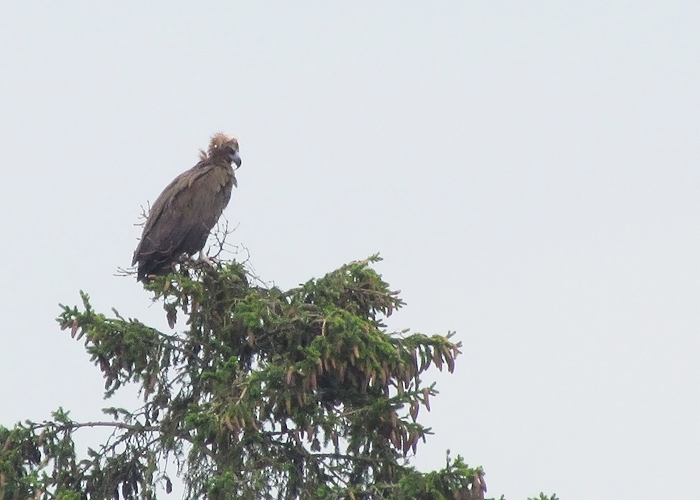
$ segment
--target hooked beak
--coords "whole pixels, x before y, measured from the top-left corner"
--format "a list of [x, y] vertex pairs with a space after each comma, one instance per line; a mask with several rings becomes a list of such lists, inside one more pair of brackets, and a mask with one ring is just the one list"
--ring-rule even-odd
[[239, 169], [241, 165], [241, 158], [238, 152], [239, 151], [233, 151], [229, 153], [229, 158], [231, 162], [236, 164]]

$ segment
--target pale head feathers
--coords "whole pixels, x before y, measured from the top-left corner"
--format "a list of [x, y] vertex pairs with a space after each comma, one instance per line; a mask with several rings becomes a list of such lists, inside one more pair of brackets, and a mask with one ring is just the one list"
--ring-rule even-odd
[[232, 147], [235, 151], [239, 150], [237, 139], [230, 135], [222, 133], [216, 133], [211, 138], [208, 151], [200, 150], [200, 159], [203, 160], [210, 158], [218, 151], [223, 149], [228, 146]]

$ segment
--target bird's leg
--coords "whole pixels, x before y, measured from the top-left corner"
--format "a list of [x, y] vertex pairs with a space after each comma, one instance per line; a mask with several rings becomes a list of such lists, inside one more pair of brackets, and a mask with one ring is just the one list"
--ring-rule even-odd
[[214, 257], [210, 257], [205, 254], [204, 249], [203, 249], [199, 251], [199, 255], [197, 261], [206, 263], [207, 264], [211, 266], [213, 266], [220, 261]]
[[212, 264], [211, 260], [207, 257], [204, 251], [204, 249], [199, 250], [199, 254], [197, 260], [199, 262], [204, 262], [210, 265]]

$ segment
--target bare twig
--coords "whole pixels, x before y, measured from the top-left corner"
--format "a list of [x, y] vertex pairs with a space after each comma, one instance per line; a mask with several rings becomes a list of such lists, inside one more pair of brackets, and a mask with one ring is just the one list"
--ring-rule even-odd
[[33, 429], [42, 429], [54, 425], [60, 431], [76, 430], [76, 429], [88, 427], [108, 427], [118, 429], [123, 429], [133, 431], [157, 432], [162, 429], [158, 426], [150, 426], [139, 424], [129, 424], [118, 422], [93, 421], [91, 422], [70, 422], [56, 425], [54, 422], [34, 423], [29, 427]]
[[238, 225], [231, 229], [230, 230], [229, 222], [225, 215], [222, 216], [211, 235], [215, 242], [214, 244], [209, 247], [206, 253], [208, 257], [216, 259], [220, 257], [222, 253], [229, 253], [233, 255], [238, 255], [240, 247], [227, 243], [227, 238], [236, 231]]

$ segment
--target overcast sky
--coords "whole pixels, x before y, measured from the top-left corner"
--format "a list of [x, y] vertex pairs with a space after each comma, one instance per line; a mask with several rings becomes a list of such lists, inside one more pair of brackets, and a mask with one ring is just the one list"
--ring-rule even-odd
[[238, 228], [229, 241], [246, 246], [259, 276], [287, 288], [379, 251], [385, 259], [377, 268], [409, 304], [389, 321], [391, 328], [443, 334], [453, 329], [464, 346], [454, 375], [438, 377], [440, 394], [422, 416], [435, 432], [413, 462], [424, 471], [442, 467], [446, 448], [485, 468], [489, 494], [515, 500], [544, 491], [557, 493], [562, 500], [689, 498], [696, 493], [700, 461], [700, 216], [698, 191], [700, 187], [700, 6], [691, 2], [348, 2], [45, 2], [4, 2], [0, 10], [0, 217], [3, 323], [0, 351], [0, 425], [28, 418], [40, 421], [61, 405], [79, 419], [99, 417], [103, 381], [81, 346], [57, 328], [58, 303], [78, 304], [78, 290], [89, 292], [98, 311], [116, 310], [165, 329], [162, 311], [132, 278], [114, 277], [115, 269], [129, 265], [140, 231], [135, 225], [141, 206], [154, 199], [174, 176], [192, 166], [213, 132], [224, 131], [238, 136], [243, 163], [226, 217]]

